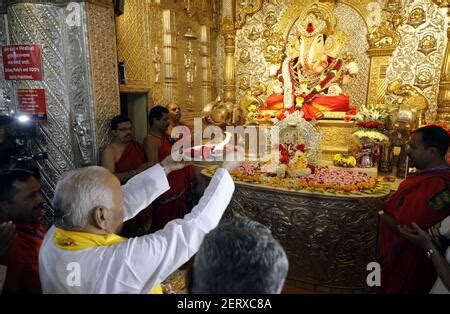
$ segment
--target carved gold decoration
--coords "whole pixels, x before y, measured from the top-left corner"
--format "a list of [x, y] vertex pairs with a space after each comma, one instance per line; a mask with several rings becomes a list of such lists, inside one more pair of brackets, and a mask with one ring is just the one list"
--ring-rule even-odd
[[346, 122], [342, 119], [336, 121], [326, 120], [322, 120], [318, 122], [318, 128], [324, 135], [322, 139], [321, 146], [324, 148], [332, 148], [343, 149], [345, 150], [348, 145], [348, 141], [351, 137], [353, 132], [353, 123]]
[[251, 16], [260, 10], [261, 10], [264, 0], [256, 0], [255, 3], [250, 4], [241, 10], [236, 20], [235, 25], [236, 29], [240, 29], [246, 22], [246, 20], [247, 16]]
[[[392, 53], [392, 50], [369, 50], [369, 54], [371, 54], [370, 76], [368, 91], [367, 103], [371, 104], [384, 103], [386, 102], [386, 98], [385, 93], [387, 85], [386, 84], [386, 72], [391, 60], [390, 54]], [[371, 52], [378, 52], [372, 55]]]
[[192, 45], [192, 41], [197, 40], [197, 36], [189, 25], [186, 32], [183, 36], [186, 41], [186, 51], [184, 54], [184, 61], [185, 77], [187, 89], [187, 96], [185, 102], [186, 107], [185, 108], [189, 111], [193, 111], [194, 96], [193, 95], [193, 86], [195, 78], [197, 75], [197, 64], [196, 66], [194, 51]]
[[164, 77], [164, 98], [165, 102], [172, 101], [176, 103], [179, 103], [177, 88], [179, 86], [178, 81], [179, 77], [183, 77], [183, 72], [178, 73], [178, 68], [183, 65], [175, 63], [177, 53], [178, 43], [176, 37], [176, 25], [174, 21], [176, 11], [168, 10], [163, 10], [162, 19], [163, 52], [163, 58], [165, 66]]
[[264, 20], [264, 23], [266, 27], [270, 27], [277, 23], [277, 16], [275, 12], [275, 11], [272, 10], [268, 12]]
[[[225, 64], [221, 61], [216, 64], [216, 58], [221, 58], [221, 54], [210, 50], [220, 45], [218, 38], [219, 30], [216, 24], [219, 19], [217, 1], [202, 0], [178, 1], [158, 1], [126, 0], [124, 14], [117, 17], [118, 47], [118, 59], [125, 62], [127, 78], [126, 85], [121, 85], [121, 91], [128, 93], [135, 91], [148, 93], [148, 107], [157, 104], [164, 104], [170, 101], [177, 101], [183, 113], [183, 120], [189, 124], [188, 120], [200, 116], [203, 105], [211, 101], [216, 92], [216, 80], [213, 75], [224, 72], [215, 70]], [[194, 40], [193, 34], [199, 39]]]
[[419, 46], [418, 51], [422, 52], [423, 54], [427, 55], [437, 50], [437, 43], [436, 39], [432, 33], [427, 33], [421, 38], [419, 42]]
[[222, 23], [222, 25], [221, 30], [223, 34], [235, 34], [235, 31], [233, 23], [230, 17], [225, 17]]
[[241, 51], [239, 55], [239, 62], [243, 64], [247, 64], [250, 60], [250, 52], [249, 54], [248, 50], [245, 49], [241, 50]]
[[376, 48], [372, 49], [368, 49], [368, 51], [367, 52], [370, 57], [378, 57], [391, 56], [395, 49], [393, 48], [385, 48], [377, 49], [379, 48]]
[[[150, 88], [152, 83], [152, 77], [156, 79], [155, 67], [153, 66], [158, 64], [158, 60], [154, 60], [157, 56], [153, 55], [150, 38], [148, 23], [148, 6], [145, 1], [132, 0], [127, 2], [124, 13], [116, 18], [117, 32], [117, 38], [118, 60], [125, 62], [126, 76], [126, 85], [133, 87]], [[158, 81], [161, 74], [158, 72]]]
[[218, 126], [223, 127], [229, 125], [240, 125], [244, 124], [245, 120], [245, 113], [243, 109], [236, 105], [230, 102], [223, 102], [219, 95], [215, 100], [207, 104], [203, 109], [203, 118], [207, 123]]
[[450, 6], [450, 2], [446, 0], [430, 0], [438, 6], [444, 8], [444, 7], [448, 7]]
[[[146, 7], [148, 19], [148, 33], [150, 36], [148, 44], [150, 48], [153, 47], [153, 51], [151, 53], [151, 61], [153, 66], [153, 70], [150, 74], [150, 83], [148, 101], [148, 106], [154, 103], [159, 104], [164, 103], [165, 83], [165, 69], [164, 50], [165, 52], [163, 41], [163, 28], [161, 27], [162, 19], [162, 7], [154, 2]], [[125, 4], [125, 13], [130, 1], [127, 1]], [[131, 54], [128, 58], [134, 58]], [[161, 66], [158, 66], [159, 62]]]
[[[302, 21], [306, 18], [306, 12], [305, 8], [308, 8], [313, 1], [309, 1], [295, 0], [287, 7], [278, 24], [277, 25], [276, 30], [281, 33], [286, 37], [295, 21], [299, 19]], [[330, 28], [334, 27], [336, 23], [336, 19], [334, 16], [333, 12], [335, 5], [334, 3], [326, 3], [320, 2], [315, 4], [314, 12], [320, 12], [320, 14], [324, 20], [330, 21], [326, 27], [328, 32]]]
[[242, 76], [239, 81], [239, 88], [244, 91], [249, 89], [250, 87], [250, 80], [249, 76]]
[[212, 74], [211, 56], [212, 58], [211, 49], [211, 38], [216, 38], [211, 36], [213, 32], [207, 25], [202, 25], [200, 29], [200, 71], [202, 80], [201, 83], [201, 96], [200, 101], [197, 102], [196, 111], [199, 112], [203, 105], [211, 101], [212, 95]]
[[263, 51], [266, 62], [273, 64], [280, 64], [285, 56], [285, 40], [281, 33], [275, 33], [271, 34], [270, 32], [266, 33], [267, 37], [263, 45]]
[[247, 123], [251, 124], [256, 123], [255, 118], [256, 120], [256, 110], [259, 108], [264, 106], [264, 102], [259, 96], [263, 95], [266, 91], [267, 87], [261, 82], [257, 87], [247, 90], [240, 100], [240, 107], [243, 113], [247, 118]]
[[216, 1], [206, 0], [195, 0], [194, 3], [196, 3], [197, 7], [195, 12], [200, 25], [204, 25], [211, 28], [215, 27], [218, 12], [216, 11], [218, 10]]
[[409, 15], [407, 23], [412, 26], [416, 28], [426, 22], [426, 14], [423, 8], [421, 7], [416, 7], [412, 9]]
[[192, 0], [184, 0], [184, 9], [189, 17], [191, 18], [193, 15], [193, 11], [196, 9], [194, 8], [195, 4]]
[[370, 48], [395, 48], [400, 41], [400, 36], [398, 32], [394, 28], [390, 21], [383, 21], [382, 24], [373, 28], [368, 35], [368, 41]]
[[254, 42], [258, 39], [260, 38], [260, 32], [259, 32], [257, 27], [253, 26], [250, 32], [248, 33], [247, 38], [252, 41]]
[[370, 25], [370, 29], [367, 38], [369, 45], [371, 49], [377, 49], [381, 48], [386, 49], [394, 49], [399, 44], [400, 40], [400, 35], [397, 30], [397, 29], [406, 19], [399, 13], [401, 9], [401, 4], [397, 1], [388, 1], [381, 11], [381, 7], [378, 7], [378, 12], [374, 12], [375, 17], [379, 20]]
[[152, 60], [154, 68], [155, 76], [154, 83], [160, 83], [160, 79], [161, 67], [162, 59], [159, 47], [157, 46], [155, 46], [152, 50]]
[[407, 19], [407, 18], [398, 13], [394, 13], [390, 18], [389, 20], [390, 20], [392, 24], [394, 29], [396, 29], [404, 23]]
[[428, 101], [424, 95], [417, 89], [412, 86], [407, 84], [403, 84], [403, 82], [400, 78], [389, 83], [387, 90], [386, 89], [387, 94], [392, 94], [399, 97], [392, 104], [399, 110], [398, 117], [401, 121], [401, 112], [412, 112], [412, 116], [417, 116], [418, 121], [407, 121], [412, 127], [416, 127], [423, 124], [425, 119], [424, 114], [428, 107]]
[[222, 33], [225, 40], [225, 51], [224, 74], [224, 85], [223, 83], [224, 101], [227, 102], [234, 103], [235, 99], [235, 64], [234, 60], [235, 46], [235, 35], [236, 33], [232, 19], [226, 16], [222, 22]]
[[422, 67], [417, 70], [416, 77], [414, 85], [418, 87], [422, 90], [428, 87], [432, 86], [432, 80], [433, 78], [432, 69], [431, 69], [427, 67]]
[[387, 92], [388, 94], [392, 94], [403, 97], [397, 103], [408, 106], [412, 108], [417, 108], [417, 110], [423, 110], [427, 108], [428, 102], [426, 98], [415, 88], [407, 84], [403, 84], [402, 80], [398, 79], [392, 82], [388, 85]]
[[89, 46], [92, 78], [93, 84], [93, 93], [95, 117], [96, 144], [100, 151], [104, 147], [110, 142], [109, 124], [112, 117], [120, 112], [119, 105], [119, 89], [117, 77], [117, 58], [114, 10], [111, 2], [108, 7], [87, 3], [86, 6], [89, 35]]
[[450, 125], [450, 42], [450, 8], [447, 7], [447, 43], [444, 54], [441, 70], [440, 80], [439, 87], [439, 91], [437, 99], [437, 104], [438, 102], [436, 121]]

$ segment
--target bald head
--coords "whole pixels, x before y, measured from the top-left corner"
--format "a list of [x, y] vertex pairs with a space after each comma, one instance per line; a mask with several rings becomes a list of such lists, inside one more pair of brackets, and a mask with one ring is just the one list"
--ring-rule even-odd
[[169, 112], [168, 117], [171, 123], [173, 124], [177, 124], [180, 122], [181, 118], [181, 110], [177, 104], [173, 102], [171, 102], [165, 107], [167, 108]]

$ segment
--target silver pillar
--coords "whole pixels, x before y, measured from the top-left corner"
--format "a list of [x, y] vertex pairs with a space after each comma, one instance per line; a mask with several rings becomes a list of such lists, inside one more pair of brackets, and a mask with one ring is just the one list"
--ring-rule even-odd
[[[12, 97], [12, 85], [11, 81], [4, 80], [4, 73], [3, 66], [0, 66], [0, 114], [9, 114], [12, 109], [12, 105], [11, 101]], [[2, 12], [0, 15], [0, 46], [7, 45], [9, 44], [9, 32], [6, 12]], [[2, 64], [2, 55], [0, 52], [0, 64]]]
[[10, 44], [39, 44], [42, 48], [43, 81], [13, 81], [13, 89], [20, 88], [41, 88], [45, 89], [48, 123], [39, 123], [39, 136], [32, 140], [31, 148], [35, 151], [48, 151], [49, 159], [38, 163], [42, 176], [41, 181], [44, 193], [48, 199], [52, 198], [56, 182], [61, 174], [74, 168], [90, 164], [95, 160], [96, 153], [93, 133], [93, 129], [91, 80], [89, 68], [85, 7], [84, 2], [72, 2], [67, 5], [61, 4], [60, 0], [58, 5], [50, 3], [20, 3], [12, 4], [7, 7], [8, 22], [10, 37]]

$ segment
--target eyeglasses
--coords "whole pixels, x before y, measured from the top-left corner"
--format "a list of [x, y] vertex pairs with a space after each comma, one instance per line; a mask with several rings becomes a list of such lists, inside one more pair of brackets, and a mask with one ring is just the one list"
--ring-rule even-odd
[[127, 131], [131, 131], [134, 129], [131, 127], [129, 128], [120, 128], [116, 130], [123, 132]]

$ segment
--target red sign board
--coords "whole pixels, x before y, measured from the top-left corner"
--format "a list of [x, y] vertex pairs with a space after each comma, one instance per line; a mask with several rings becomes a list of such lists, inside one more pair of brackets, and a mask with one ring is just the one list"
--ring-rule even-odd
[[39, 45], [9, 45], [2, 47], [4, 74], [5, 80], [42, 80], [42, 71], [41, 48]]
[[41, 121], [46, 121], [47, 119], [46, 107], [45, 96], [45, 89], [17, 89], [18, 103], [18, 111], [19, 113], [32, 116], [33, 119]]

